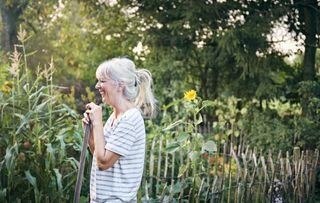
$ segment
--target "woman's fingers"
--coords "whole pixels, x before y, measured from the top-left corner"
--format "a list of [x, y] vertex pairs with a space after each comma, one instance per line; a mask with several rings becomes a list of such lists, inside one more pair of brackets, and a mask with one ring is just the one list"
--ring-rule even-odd
[[90, 119], [87, 113], [86, 112], [83, 114], [84, 118], [82, 120], [84, 123], [89, 124], [90, 120]]
[[95, 103], [92, 102], [86, 105], [86, 109], [84, 117], [88, 119], [88, 123], [89, 122], [93, 123], [102, 122], [102, 107], [95, 104]]
[[82, 119], [83, 124], [89, 124], [89, 120], [88, 120], [85, 118]]

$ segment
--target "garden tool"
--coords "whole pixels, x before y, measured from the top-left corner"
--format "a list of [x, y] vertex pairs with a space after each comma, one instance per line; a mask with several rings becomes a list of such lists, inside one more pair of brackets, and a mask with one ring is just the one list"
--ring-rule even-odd
[[80, 158], [79, 169], [77, 177], [76, 188], [75, 187], [74, 199], [73, 203], [79, 203], [81, 189], [83, 176], [85, 163], [86, 152], [88, 144], [89, 137], [90, 131], [90, 121], [89, 123], [85, 125], [85, 134], [83, 142], [82, 147]]

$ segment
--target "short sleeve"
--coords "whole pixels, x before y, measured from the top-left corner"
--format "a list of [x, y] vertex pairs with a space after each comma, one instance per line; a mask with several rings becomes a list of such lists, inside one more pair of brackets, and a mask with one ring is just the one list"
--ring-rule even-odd
[[130, 152], [130, 148], [131, 150], [132, 146], [136, 139], [134, 130], [133, 129], [133, 124], [128, 121], [124, 119], [119, 121], [119, 122], [111, 132], [110, 136], [108, 137], [107, 142], [105, 146], [105, 149], [116, 153], [122, 156], [127, 156]]

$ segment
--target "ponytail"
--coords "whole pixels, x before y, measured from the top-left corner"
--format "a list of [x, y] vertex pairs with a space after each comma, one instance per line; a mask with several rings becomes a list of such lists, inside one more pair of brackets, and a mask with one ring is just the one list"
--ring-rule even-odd
[[152, 78], [151, 74], [148, 70], [144, 69], [139, 69], [135, 71], [136, 75], [136, 80], [135, 85], [139, 86], [138, 87], [138, 92], [137, 96], [135, 100], [135, 105], [140, 109], [142, 113], [145, 118], [152, 118], [155, 114], [156, 104], [154, 96], [152, 90]]

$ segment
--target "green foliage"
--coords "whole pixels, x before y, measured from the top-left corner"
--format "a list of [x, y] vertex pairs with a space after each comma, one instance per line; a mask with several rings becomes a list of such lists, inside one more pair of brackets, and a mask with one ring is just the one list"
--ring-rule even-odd
[[[185, 197], [178, 196], [182, 190], [189, 195], [189, 200], [206, 201], [208, 197], [205, 192], [211, 187], [207, 183], [215, 177], [230, 173], [234, 179], [239, 173], [240, 161], [233, 157], [229, 159], [219, 156], [227, 149], [223, 148], [232, 144], [235, 153], [239, 153], [237, 148], [249, 145], [264, 154], [272, 151], [275, 155], [280, 151], [291, 151], [298, 146], [304, 149], [313, 149], [320, 146], [316, 125], [309, 119], [302, 116], [302, 108], [300, 103], [291, 102], [283, 98], [279, 99], [261, 100], [254, 99], [248, 100], [232, 97], [226, 97], [213, 100], [203, 100], [199, 97], [193, 100], [176, 99], [167, 105], [163, 105], [158, 121], [147, 121], [148, 146], [147, 168], [145, 168], [145, 179], [150, 182], [142, 182], [148, 185], [140, 191], [141, 200], [146, 202], [151, 201], [158, 201], [164, 197], [164, 201], [177, 202]], [[208, 119], [208, 113], [213, 114], [209, 117], [216, 119], [212, 123]], [[255, 191], [256, 197], [262, 195], [260, 191]], [[229, 193], [233, 194], [233, 189], [227, 189]], [[166, 188], [171, 183], [171, 187]]]
[[11, 54], [10, 74], [7, 74], [6, 81], [0, 80], [2, 87], [0, 93], [0, 110], [1, 112], [0, 121], [0, 196], [1, 202], [15, 202], [27, 200], [34, 202], [69, 202], [72, 198], [76, 176], [78, 162], [74, 157], [78, 157], [78, 152], [81, 147], [81, 130], [80, 125], [76, 122], [79, 118], [77, 113], [69, 107], [60, 101], [61, 94], [59, 92], [59, 88], [52, 83], [52, 79], [54, 70], [53, 62], [50, 63], [48, 68], [39, 69], [34, 80], [30, 79], [31, 73], [27, 63], [27, 54], [23, 44], [26, 39], [22, 32], [19, 39], [22, 44], [18, 46], [22, 49], [22, 54], [17, 51]]
[[320, 146], [319, 134], [320, 118], [320, 86], [319, 82], [315, 81], [306, 81], [299, 83], [299, 87], [297, 91], [301, 99], [300, 101], [302, 108], [303, 113], [301, 117], [297, 118], [297, 125], [301, 127], [296, 130], [296, 132], [299, 137], [299, 144], [307, 148], [315, 148]]
[[[305, 20], [300, 11], [305, 5], [298, 1], [293, 6], [291, 1], [265, 1], [261, 0], [241, 2], [233, 1], [201, 1], [189, 0], [181, 1], [145, 0], [133, 1], [123, 0], [113, 4], [109, 1], [49, 1], [13, 1], [23, 6], [23, 12], [18, 20], [21, 24], [33, 36], [28, 40], [23, 39], [17, 47], [23, 54], [14, 53], [10, 66], [7, 57], [0, 53], [0, 175], [0, 201], [14, 202], [25, 199], [35, 202], [66, 202], [70, 200], [76, 175], [76, 160], [81, 140], [79, 124], [74, 121], [80, 119], [74, 110], [82, 113], [84, 104], [97, 98], [93, 94], [95, 70], [99, 63], [113, 57], [126, 55], [134, 59], [138, 67], [142, 66], [149, 69], [153, 75], [156, 96], [162, 109], [156, 121], [147, 121], [148, 135], [148, 151], [159, 151], [163, 155], [175, 159], [175, 165], [171, 168], [181, 179], [189, 172], [189, 177], [184, 179], [185, 189], [194, 188], [193, 197], [200, 191], [201, 182], [200, 177], [213, 171], [201, 170], [210, 164], [208, 156], [221, 151], [223, 143], [248, 144], [264, 151], [271, 149], [286, 151], [298, 146], [304, 149], [320, 148], [319, 134], [320, 88], [318, 81], [302, 82], [303, 64], [303, 53], [299, 55], [294, 64], [286, 62], [283, 55], [273, 48], [273, 42], [267, 38], [278, 21], [289, 25], [289, 31], [304, 33]], [[184, 90], [195, 88], [201, 97], [208, 100], [197, 99], [190, 101], [175, 99], [183, 94]], [[181, 165], [176, 155], [182, 151], [187, 153], [183, 158], [189, 162]], [[164, 143], [165, 149], [158, 149], [156, 141], [159, 137]], [[141, 53], [133, 50], [140, 42], [145, 46]], [[178, 182], [173, 187], [175, 198], [182, 183]], [[156, 186], [150, 183], [149, 188], [165, 189], [164, 183]], [[153, 169], [147, 167], [146, 174], [155, 175]], [[191, 174], [195, 168], [200, 168], [201, 174]], [[316, 70], [319, 70], [319, 51], [316, 60]], [[84, 191], [88, 191], [88, 183], [84, 183]], [[33, 53], [26, 53], [26, 50], [39, 50]], [[161, 164], [161, 172], [168, 170]], [[108, 117], [108, 110], [103, 115], [104, 119]], [[147, 157], [149, 163], [155, 157]], [[169, 201], [170, 197], [165, 195], [164, 200]], [[41, 69], [39, 64], [47, 64]], [[54, 82], [52, 78], [53, 70], [55, 74]], [[147, 197], [141, 191], [140, 196]]]
[[[162, 102], [167, 103], [171, 95], [177, 96], [182, 93], [179, 87], [182, 82], [185, 88], [195, 87], [203, 98], [216, 98], [222, 95], [233, 95], [243, 98], [272, 98], [284, 93], [282, 88], [287, 78], [291, 76], [290, 69], [283, 61], [283, 56], [272, 48], [272, 44], [268, 41], [267, 37], [276, 21], [284, 15], [283, 4], [278, 2], [264, 2], [260, 1], [241, 3], [233, 1], [213, 2], [208, 1], [202, 2], [190, 0], [186, 1], [143, 1], [120, 1], [120, 4], [133, 9], [138, 9], [134, 18], [134, 22], [141, 22], [140, 26], [145, 28], [143, 41], [149, 48], [151, 52], [144, 64], [155, 73], [155, 80], [164, 98]], [[167, 88], [168, 83], [170, 88], [170, 93], [163, 94], [162, 90]]]
[[[213, 154], [218, 153], [218, 147], [214, 138], [214, 137], [201, 133], [201, 126], [203, 122], [201, 111], [203, 108], [208, 107], [210, 102], [200, 100], [202, 99], [198, 97], [190, 100], [182, 99], [178, 99], [167, 105], [162, 107], [162, 116], [160, 124], [155, 124], [150, 121], [147, 126], [150, 135], [148, 143], [152, 143], [150, 151], [155, 153], [159, 151], [165, 157], [165, 162], [160, 171], [168, 176], [163, 178], [167, 179], [168, 177], [175, 178], [174, 174], [178, 174], [178, 178], [182, 178], [182, 180], [175, 183], [170, 191], [173, 195], [164, 196], [164, 201], [177, 201], [181, 186], [183, 185], [184, 190], [189, 192], [192, 187], [191, 199], [205, 199], [205, 192], [201, 196], [196, 196], [203, 190], [204, 192], [209, 185], [202, 185], [201, 183], [204, 176], [208, 175], [209, 179], [212, 173], [216, 173], [213, 168], [214, 161]], [[158, 166], [152, 166], [153, 160], [151, 157], [149, 161], [150, 166], [149, 170], [147, 169], [146, 174], [152, 176], [157, 167], [161, 167], [161, 160], [158, 160]], [[165, 147], [163, 151], [154, 145], [156, 139], [161, 139], [160, 143], [165, 143]], [[154, 199], [144, 196], [141, 201], [159, 200], [160, 196]], [[172, 165], [168, 166], [167, 161], [168, 156], [175, 160]], [[149, 187], [155, 187], [161, 191], [166, 189], [162, 186], [157, 184]], [[171, 171], [165, 172], [170, 167]]]

